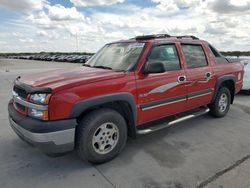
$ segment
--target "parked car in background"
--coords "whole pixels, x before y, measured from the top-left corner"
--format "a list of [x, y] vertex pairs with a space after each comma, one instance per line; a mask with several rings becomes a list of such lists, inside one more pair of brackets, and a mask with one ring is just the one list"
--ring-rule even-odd
[[244, 72], [243, 85], [242, 90], [245, 91], [246, 94], [250, 95], [250, 60], [244, 60], [243, 62], [244, 66], [244, 70], [245, 74]]
[[58, 53], [60, 54], [52, 53], [54, 54], [48, 53], [40, 53], [42, 54], [26, 55], [22, 55], [6, 56], [6, 58], [13, 59], [33, 60], [44, 61], [62, 62], [77, 63], [84, 63], [92, 56], [90, 55], [86, 55], [66, 54], [68, 55], [64, 54]]

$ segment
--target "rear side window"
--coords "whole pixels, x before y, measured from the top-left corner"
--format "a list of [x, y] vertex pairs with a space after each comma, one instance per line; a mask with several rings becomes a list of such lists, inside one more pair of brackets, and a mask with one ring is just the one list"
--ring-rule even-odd
[[210, 45], [209, 46], [209, 47], [214, 56], [218, 58], [223, 56], [215, 49], [215, 48]]
[[153, 47], [153, 48], [150, 53], [148, 57], [148, 61], [153, 62], [161, 62], [164, 64], [165, 70], [166, 71], [180, 70], [180, 63], [178, 55], [176, 48], [174, 44], [165, 44], [167, 45], [162, 45]]
[[201, 45], [183, 44], [182, 43], [182, 48], [185, 56], [187, 67], [188, 68], [192, 68], [203, 67], [207, 66], [207, 62], [205, 54]]
[[221, 53], [217, 51], [213, 46], [209, 45], [209, 47], [213, 55], [214, 55], [216, 65], [217, 64], [224, 64], [229, 62], [220, 54]]

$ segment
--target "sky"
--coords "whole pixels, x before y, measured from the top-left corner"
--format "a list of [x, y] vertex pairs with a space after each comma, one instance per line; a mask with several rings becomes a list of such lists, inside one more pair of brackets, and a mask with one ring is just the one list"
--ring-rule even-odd
[[208, 41], [220, 50], [225, 51], [235, 50], [250, 51], [250, 0], [0, 0], [0, 53], [11, 52], [39, 52], [43, 51], [50, 52], [95, 52], [105, 44], [114, 41], [131, 38], [135, 36], [141, 35], [161, 33], [167, 33], [171, 35], [194, 35], [200, 38]]

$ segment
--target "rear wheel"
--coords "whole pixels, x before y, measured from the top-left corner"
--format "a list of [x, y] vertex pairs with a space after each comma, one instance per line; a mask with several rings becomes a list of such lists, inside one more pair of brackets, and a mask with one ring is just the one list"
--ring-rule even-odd
[[85, 159], [93, 163], [103, 163], [108, 161], [112, 159], [118, 155], [122, 150], [126, 144], [127, 136], [127, 127], [126, 122], [122, 116], [117, 112], [111, 109], [102, 109], [91, 112], [82, 119], [79, 126], [77, 130], [76, 141], [76, 146], [77, 152], [81, 159]]
[[210, 113], [215, 117], [224, 117], [228, 112], [230, 108], [231, 98], [231, 94], [228, 88], [224, 87], [223, 87], [221, 88], [220, 88], [213, 103], [211, 103], [209, 107], [210, 107]]

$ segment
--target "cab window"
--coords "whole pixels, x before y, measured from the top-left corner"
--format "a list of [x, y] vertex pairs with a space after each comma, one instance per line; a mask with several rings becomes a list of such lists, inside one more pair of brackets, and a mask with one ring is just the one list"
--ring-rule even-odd
[[186, 44], [182, 44], [182, 48], [185, 56], [187, 67], [187, 68], [191, 68], [204, 67], [208, 65], [207, 62], [205, 54], [201, 45]]
[[170, 71], [179, 70], [181, 69], [180, 64], [179, 58], [178, 55], [177, 50], [174, 44], [168, 44], [166, 45], [162, 45], [153, 47], [153, 48], [150, 53], [148, 57], [148, 61], [153, 62], [159, 62], [163, 63], [164, 67], [165, 67], [165, 71]]

